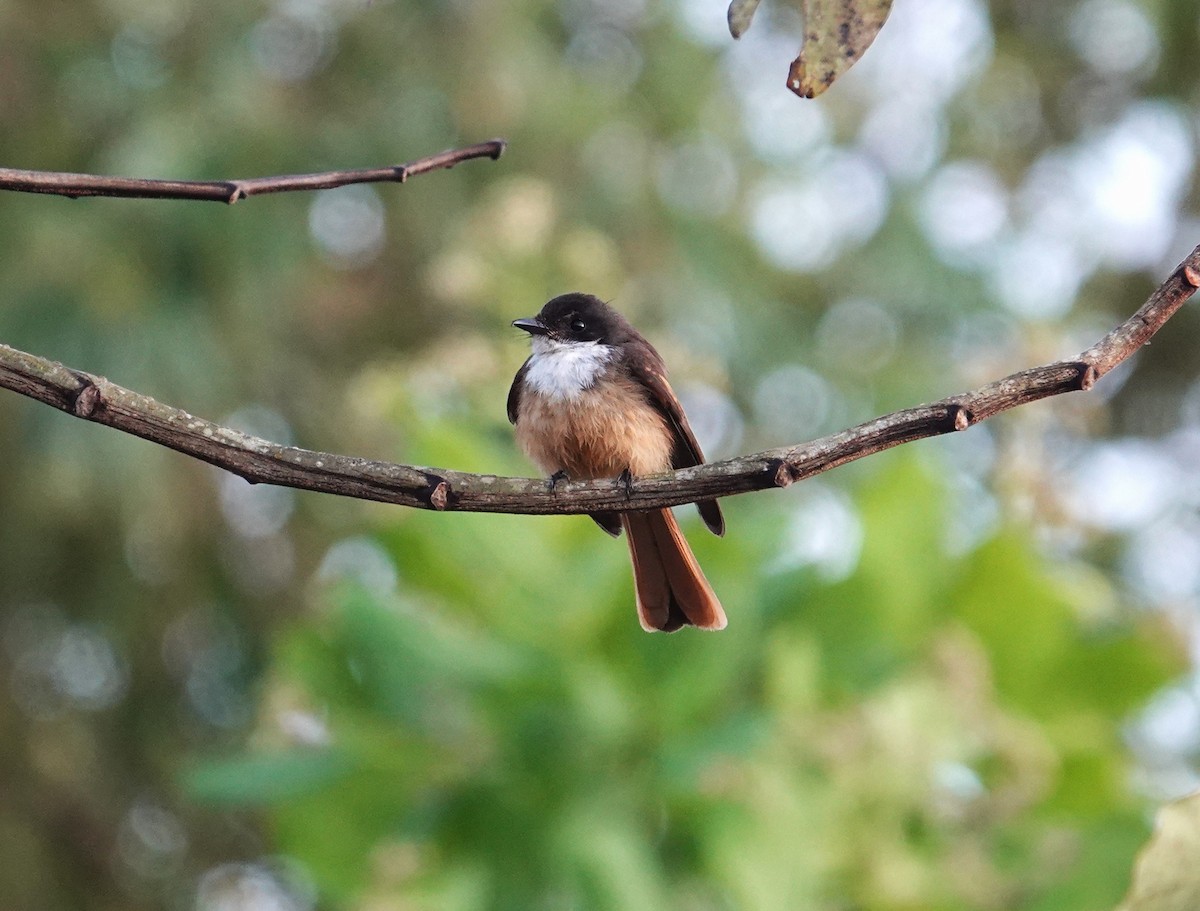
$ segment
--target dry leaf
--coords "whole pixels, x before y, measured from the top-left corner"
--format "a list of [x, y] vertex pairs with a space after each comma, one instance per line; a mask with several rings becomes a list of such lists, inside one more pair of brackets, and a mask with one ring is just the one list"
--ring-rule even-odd
[[812, 98], [822, 93], [866, 51], [883, 25], [890, 11], [892, 0], [804, 0], [805, 35], [799, 56], [792, 63], [787, 82], [788, 88], [801, 97]]
[[759, 4], [761, 0], [731, 0], [727, 15], [728, 26], [732, 36], [736, 39], [740, 38], [749, 27]]
[[[789, 89], [801, 97], [812, 98], [822, 93], [866, 51], [890, 14], [892, 0], [801, 0], [804, 18], [804, 36], [799, 56], [792, 63], [787, 83]], [[731, 0], [727, 15], [730, 33], [738, 39], [749, 28], [760, 0]]]
[[1195, 911], [1200, 908], [1200, 791], [1162, 807], [1156, 817], [1155, 833], [1139, 855], [1134, 868], [1133, 880], [1128, 895], [1117, 911]]

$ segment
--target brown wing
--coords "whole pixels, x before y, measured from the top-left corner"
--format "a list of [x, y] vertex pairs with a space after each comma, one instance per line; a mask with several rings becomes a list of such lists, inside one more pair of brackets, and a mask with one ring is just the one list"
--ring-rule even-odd
[[[704, 463], [703, 454], [678, 399], [667, 380], [664, 364], [647, 342], [646, 346], [654, 357], [634, 358], [629, 361], [630, 372], [647, 390], [653, 403], [669, 421], [675, 434], [672, 462], [674, 468], [692, 467]], [[697, 509], [708, 528], [719, 537], [725, 533], [724, 520], [718, 503], [714, 500], [696, 502]]]

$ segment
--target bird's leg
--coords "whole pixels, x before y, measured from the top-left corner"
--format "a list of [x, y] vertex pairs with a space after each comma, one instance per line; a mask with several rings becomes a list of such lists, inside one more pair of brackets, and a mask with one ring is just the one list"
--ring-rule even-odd
[[560, 468], [556, 471], [548, 478], [547, 483], [548, 490], [553, 493], [556, 488], [558, 483], [568, 479], [568, 475], [566, 471]]
[[627, 466], [617, 478], [617, 485], [623, 488], [626, 498], [629, 499], [632, 497], [633, 487], [633, 477], [630, 470]]

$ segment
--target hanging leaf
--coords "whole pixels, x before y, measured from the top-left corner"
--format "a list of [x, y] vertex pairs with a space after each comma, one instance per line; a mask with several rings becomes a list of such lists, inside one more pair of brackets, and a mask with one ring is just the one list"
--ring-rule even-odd
[[1117, 911], [1192, 911], [1200, 907], [1200, 828], [1200, 792], [1163, 806], [1157, 815], [1155, 833], [1138, 857], [1129, 894]]
[[729, 6], [727, 16], [728, 25], [732, 36], [736, 39], [741, 37], [749, 27], [761, 0], [732, 0]]
[[[802, 0], [804, 20], [804, 35], [799, 56], [792, 62], [787, 82], [788, 88], [800, 97], [813, 98], [825, 91], [837, 78], [855, 63], [872, 43], [890, 13], [892, 0]], [[727, 15], [730, 31], [734, 38], [739, 38], [749, 27], [760, 0], [731, 0]]]
[[805, 0], [805, 35], [799, 56], [792, 63], [787, 82], [788, 88], [801, 97], [812, 98], [822, 93], [860, 58], [876, 37], [890, 11], [892, 0]]

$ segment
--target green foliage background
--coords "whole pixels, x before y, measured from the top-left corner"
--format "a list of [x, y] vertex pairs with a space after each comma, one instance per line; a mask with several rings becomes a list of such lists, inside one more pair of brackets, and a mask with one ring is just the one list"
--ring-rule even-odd
[[[1186, 311], [1105, 395], [1037, 404], [956, 439], [914, 444], [786, 491], [728, 501], [729, 536], [711, 540], [690, 517], [686, 529], [731, 619], [722, 635], [645, 636], [635, 623], [626, 551], [583, 519], [429, 515], [315, 495], [254, 489], [196, 462], [7, 394], [0, 396], [0, 908], [561, 909], [1103, 909], [1119, 902], [1162, 784], [1132, 730], [1152, 698], [1192, 674], [1184, 633], [1195, 620], [1195, 592], [1155, 597], [1122, 570], [1137, 522], [1100, 528], [1063, 503], [1064, 469], [1104, 439], [1176, 440], [1199, 364]], [[1196, 2], [1134, 3], [1157, 49], [1150, 63], [1098, 73], [1075, 39], [1083, 5], [944, 2], [934, 12], [973, 11], [989, 28], [978, 67], [940, 97], [936, 77], [915, 89], [935, 110], [933, 159], [924, 170], [890, 172], [879, 221], [803, 269], [772, 259], [750, 228], [756, 197], [862, 143], [863, 122], [913, 99], [854, 73], [815, 103], [785, 93], [788, 8], [763, 9], [750, 52], [711, 39], [722, 3], [211, 2], [115, 0], [5, 0], [0, 12], [0, 163], [13, 167], [179, 177], [230, 177], [384, 164], [499, 135], [511, 142], [505, 157], [343, 197], [346, 234], [381, 229], [380, 242], [347, 255], [321, 241], [321, 197], [285, 194], [237, 204], [0, 197], [0, 341], [96, 373], [189, 411], [313, 448], [477, 471], [528, 475], [503, 415], [506, 386], [526, 352], [507, 324], [563, 290], [586, 289], [612, 299], [660, 346], [716, 458], [796, 441], [1079, 350], [1134, 307], [1199, 236], [1190, 181], [1178, 201], [1179, 233], [1158, 265], [1091, 264], [1073, 305], [1039, 315], [1007, 309], [982, 269], [940, 254], [920, 223], [934, 167], [976, 161], [1013, 189], [1050, 148], [1067, 148], [1149, 99], [1197, 123]], [[865, 299], [891, 341], [873, 349], [829, 312]], [[823, 138], [787, 152], [752, 139], [811, 124], [817, 109]], [[772, 115], [756, 134], [745, 121], [750, 99]]]

